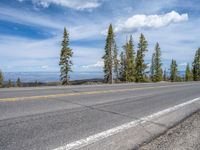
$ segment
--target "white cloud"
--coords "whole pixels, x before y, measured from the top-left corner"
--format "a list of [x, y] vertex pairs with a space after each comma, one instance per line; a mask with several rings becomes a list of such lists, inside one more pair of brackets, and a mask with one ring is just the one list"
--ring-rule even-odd
[[48, 65], [45, 65], [41, 66], [41, 69], [48, 69], [50, 67]]
[[101, 61], [98, 61], [95, 65], [94, 63], [94, 67], [103, 67], [104, 63], [102, 59]]
[[180, 63], [179, 66], [184, 66], [182, 67], [187, 66], [187, 64], [185, 61], [184, 63]]
[[[103, 0], [33, 0], [31, 1], [35, 4], [43, 7], [46, 8], [53, 4], [61, 6], [70, 8], [78, 10], [91, 9], [93, 9], [99, 7], [101, 5], [101, 1]], [[21, 2], [25, 0], [17, 0]]]
[[[1, 50], [0, 48], [1, 57], [4, 58], [16, 59], [17, 58], [36, 59], [42, 59], [54, 57], [59, 56], [58, 46], [58, 42], [59, 42], [57, 37], [55, 38], [48, 39], [42, 40], [34, 40], [26, 38], [11, 36], [0, 36], [0, 44]], [[17, 48], [16, 46], [17, 44]]]
[[94, 64], [81, 66], [84, 68], [90, 69], [91, 68], [102, 68], [104, 64], [103, 60], [99, 60], [101, 61], [98, 61]]
[[[59, 52], [60, 54], [59, 48], [57, 42], [58, 42], [56, 38], [49, 39], [43, 40], [34, 40], [26, 38], [11, 36], [0, 36], [0, 48], [1, 46], [0, 53], [0, 68], [5, 71], [32, 71], [34, 70], [39, 71], [43, 70], [50, 71], [54, 71], [58, 70]], [[48, 64], [48, 67], [45, 65]], [[11, 67], [6, 67], [9, 66]]]
[[121, 20], [117, 25], [115, 29], [116, 32], [131, 32], [139, 30], [137, 29], [146, 28], [158, 28], [166, 26], [170, 24], [180, 22], [187, 21], [188, 19], [188, 14], [180, 14], [174, 11], [172, 11], [168, 13], [163, 15], [145, 15], [141, 14], [135, 15], [122, 22]]
[[[5, 71], [13, 71], [13, 69], [19, 71], [39, 71], [43, 70], [48, 71], [58, 71], [59, 69], [59, 65], [58, 67], [59, 62], [60, 50], [60, 38], [58, 37], [42, 40], [35, 40], [27, 38], [18, 37], [12, 36], [0, 36], [0, 48], [1, 46], [0, 53], [0, 68]], [[101, 63], [101, 62], [93, 63], [95, 62], [100, 59], [103, 54], [103, 49], [99, 48], [83, 46], [70, 45], [73, 50], [73, 57], [72, 59], [74, 66], [78, 66], [73, 71], [87, 71], [91, 69], [99, 69], [102, 64]], [[86, 65], [91, 66], [87, 68], [79, 67], [80, 66], [88, 66]], [[88, 60], [88, 56], [93, 56], [89, 58]], [[90, 65], [88, 64], [93, 64], [94, 63], [94, 65]]]
[[[67, 24], [64, 18], [63, 20], [63, 16], [60, 16], [55, 19], [51, 20], [53, 19], [49, 16], [45, 14], [38, 14], [33, 12], [20, 10], [12, 8], [6, 7], [1, 7], [0, 5], [0, 19], [3, 20], [7, 21], [21, 24], [31, 26], [41, 27], [45, 27], [55, 29], [53, 30], [49, 30], [52, 34], [55, 33], [55, 35], [62, 34], [64, 26], [65, 27], [66, 26], [70, 34], [70, 40], [74, 40], [87, 39], [97, 37], [101, 37], [100, 31], [104, 28], [104, 24], [98, 25], [95, 23], [90, 23], [88, 19], [79, 19], [79, 21], [72, 24], [68, 23]], [[81, 22], [81, 25], [78, 24]], [[40, 29], [44, 29], [46, 28], [42, 28]]]

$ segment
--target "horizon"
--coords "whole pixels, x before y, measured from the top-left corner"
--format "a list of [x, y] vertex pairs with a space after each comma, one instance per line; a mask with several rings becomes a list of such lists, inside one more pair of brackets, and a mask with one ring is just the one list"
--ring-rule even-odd
[[[5, 81], [9, 81], [10, 80], [14, 82], [19, 78], [20, 78], [22, 82], [33, 82], [37, 81], [42, 82], [59, 82], [60, 76], [60, 72], [49, 72], [39, 71], [41, 72], [35, 71], [37, 72], [4, 72], [4, 75]], [[73, 80], [78, 80], [95, 79], [103, 79], [104, 77], [104, 73], [101, 71], [92, 72], [94, 71], [90, 72], [74, 72], [70, 73], [71, 79], [70, 77], [71, 82]], [[180, 70], [179, 73], [179, 74], [182, 78], [185, 74], [185, 70]], [[171, 71], [167, 70], [167, 74], [169, 77], [170, 72]]]

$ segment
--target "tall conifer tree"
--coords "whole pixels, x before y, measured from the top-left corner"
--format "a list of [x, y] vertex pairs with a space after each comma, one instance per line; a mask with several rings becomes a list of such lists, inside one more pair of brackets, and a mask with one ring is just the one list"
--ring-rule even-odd
[[185, 81], [191, 81], [192, 77], [192, 74], [190, 69], [190, 65], [188, 64], [187, 64], [185, 72]]
[[162, 76], [163, 72], [162, 69], [161, 56], [161, 52], [160, 47], [158, 43], [156, 43], [155, 50], [154, 55], [153, 53], [154, 57], [153, 60], [153, 64], [154, 68], [153, 66], [155, 73], [154, 71], [153, 80], [154, 82], [158, 82], [162, 80]]
[[114, 61], [113, 59], [114, 67], [114, 71], [116, 79], [119, 79], [119, 66], [118, 53], [118, 49], [116, 43], [114, 45], [114, 56], [113, 57]]
[[115, 45], [116, 44], [114, 38], [114, 34], [112, 26], [112, 25], [111, 23], [108, 30], [107, 39], [106, 37], [105, 53], [103, 57], [102, 57], [104, 60], [104, 79], [106, 83], [108, 83], [112, 84], [113, 82], [113, 57], [114, 53]]
[[166, 81], [168, 80], [167, 73], [167, 72], [166, 68], [165, 68], [163, 76], [163, 80]]
[[193, 80], [196, 81], [200, 81], [200, 48], [198, 48], [198, 50], [196, 52], [193, 63]]
[[155, 73], [155, 61], [154, 63], [155, 57], [155, 53], [152, 54], [151, 62], [150, 73], [151, 73], [150, 77], [152, 81], [154, 81]]
[[125, 78], [127, 82], [134, 82], [135, 80], [135, 63], [134, 65], [135, 61], [134, 63], [135, 60], [134, 59], [135, 55], [133, 42], [132, 35], [131, 35], [129, 40], [124, 47], [126, 54], [126, 61], [125, 74]]
[[20, 78], [18, 77], [17, 81], [16, 82], [17, 87], [21, 87], [22, 85]]
[[121, 51], [120, 57], [120, 61], [119, 72], [119, 76], [121, 77], [119, 77], [121, 81], [125, 81], [125, 66], [126, 62], [124, 53], [122, 52]]
[[136, 77], [135, 75], [136, 79], [136, 82], [144, 82], [146, 79], [145, 69], [147, 68], [147, 63], [146, 65], [144, 61], [145, 53], [146, 52], [148, 51], [147, 48], [148, 43], [143, 34], [141, 34], [139, 41], [137, 54], [136, 59]]
[[0, 69], [0, 88], [4, 87], [3, 86], [3, 81], [4, 79], [2, 71]]
[[178, 81], [178, 67], [176, 62], [177, 61], [172, 59], [172, 61], [170, 67], [170, 80], [173, 82]]
[[12, 87], [12, 82], [9, 78], [8, 85], [8, 87]]
[[72, 50], [69, 46], [69, 34], [66, 29], [67, 28], [64, 28], [64, 32], [63, 36], [62, 47], [60, 55], [60, 63], [59, 61], [60, 69], [60, 79], [62, 83], [62, 85], [69, 85], [69, 78], [70, 80], [69, 72], [73, 71], [72, 70], [72, 63], [71, 58], [73, 54]]

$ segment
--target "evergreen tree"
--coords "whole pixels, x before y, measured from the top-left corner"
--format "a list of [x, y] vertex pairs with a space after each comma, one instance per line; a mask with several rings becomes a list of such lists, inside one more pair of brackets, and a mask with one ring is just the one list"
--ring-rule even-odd
[[113, 82], [113, 55], [116, 44], [114, 38], [114, 34], [112, 26], [112, 25], [111, 23], [108, 30], [107, 39], [106, 37], [105, 53], [103, 57], [102, 57], [104, 60], [104, 78], [106, 83], [108, 83], [112, 84]]
[[160, 47], [158, 43], [156, 43], [154, 57], [153, 64], [154, 68], [153, 66], [155, 73], [154, 71], [153, 81], [158, 82], [162, 80], [162, 73], [163, 75], [162, 67], [161, 58], [161, 54]]
[[146, 79], [145, 68], [146, 70], [147, 66], [144, 61], [145, 53], [146, 52], [148, 51], [147, 48], [148, 43], [147, 42], [143, 34], [141, 34], [138, 46], [138, 49], [136, 59], [136, 74], [135, 79], [136, 77], [136, 82], [144, 82]]
[[126, 54], [125, 59], [126, 59], [125, 63], [126, 61], [125, 68], [125, 80], [128, 82], [134, 82], [135, 80], [135, 71], [134, 56], [135, 54], [134, 49], [133, 40], [131, 35], [129, 41], [125, 44], [124, 49]]
[[119, 73], [119, 77], [121, 81], [125, 81], [125, 66], [126, 62], [124, 53], [122, 52], [121, 51], [120, 58], [120, 62]]
[[0, 69], [0, 88], [4, 87], [3, 86], [3, 81], [4, 79], [2, 71]]
[[8, 87], [12, 87], [12, 82], [9, 78], [8, 85]]
[[177, 61], [172, 59], [172, 61], [170, 67], [170, 80], [173, 82], [178, 81], [178, 68], [176, 67], [178, 67], [176, 62]]
[[34, 83], [34, 85], [36, 88], [39, 84], [40, 83], [36, 80]]
[[115, 42], [114, 49], [114, 54], [113, 58], [114, 60], [114, 71], [116, 79], [119, 79], [119, 64], [118, 55], [118, 51], [116, 43]]
[[192, 74], [190, 69], [190, 65], [188, 64], [187, 64], [185, 72], [185, 81], [191, 81], [192, 77]]
[[152, 54], [151, 65], [150, 70], [151, 76], [150, 74], [151, 81], [154, 81], [155, 73], [155, 62], [154, 64], [155, 57], [155, 53]]
[[165, 69], [164, 71], [163, 80], [166, 81], [167, 81], [167, 70]]
[[22, 85], [20, 78], [18, 77], [17, 81], [16, 82], [17, 87], [21, 87]]
[[62, 83], [62, 85], [69, 85], [69, 78], [70, 80], [69, 72], [73, 71], [72, 70], [71, 68], [72, 64], [71, 58], [73, 54], [72, 50], [69, 46], [69, 34], [66, 29], [67, 28], [64, 28], [64, 32], [62, 44], [62, 47], [60, 55], [60, 60], [59, 64], [60, 66], [60, 70], [61, 74], [60, 75], [60, 79]]
[[196, 81], [200, 81], [200, 48], [198, 48], [198, 50], [196, 52], [193, 63], [193, 80]]

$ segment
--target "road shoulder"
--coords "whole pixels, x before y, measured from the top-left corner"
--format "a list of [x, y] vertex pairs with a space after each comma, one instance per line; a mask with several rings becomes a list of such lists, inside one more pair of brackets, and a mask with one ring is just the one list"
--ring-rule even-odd
[[191, 150], [199, 150], [200, 148], [200, 140], [199, 142], [200, 136], [200, 111], [198, 111], [191, 116], [187, 118], [179, 124], [176, 126], [170, 129], [162, 135], [147, 144], [145, 144], [138, 149], [141, 150], [161, 150], [159, 149], [166, 150], [171, 150], [175, 149], [184, 150], [184, 149]]

